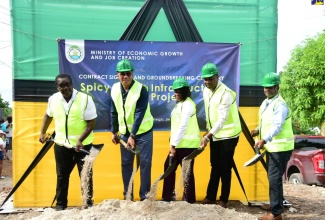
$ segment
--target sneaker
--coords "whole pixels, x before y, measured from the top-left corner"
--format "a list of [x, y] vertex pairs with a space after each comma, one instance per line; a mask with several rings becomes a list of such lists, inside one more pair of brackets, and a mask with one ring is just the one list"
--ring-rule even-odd
[[286, 207], [291, 207], [292, 205], [290, 202], [284, 199], [283, 202], [283, 206]]
[[5, 176], [1, 176], [0, 179], [5, 179]]

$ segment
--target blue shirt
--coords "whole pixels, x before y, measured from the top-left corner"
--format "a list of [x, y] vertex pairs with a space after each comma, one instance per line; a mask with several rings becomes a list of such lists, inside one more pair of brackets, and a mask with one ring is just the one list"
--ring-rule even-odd
[[[289, 112], [289, 110], [286, 104], [281, 102], [281, 103], [276, 106], [275, 105], [271, 122], [272, 123], [272, 127], [265, 137], [260, 137], [266, 141], [264, 142], [270, 142], [273, 138], [275, 136], [279, 134], [282, 129], [284, 122], [288, 116]], [[266, 102], [270, 103], [276, 99], [277, 97], [278, 99], [279, 94], [276, 95], [276, 96], [271, 99], [267, 99], [263, 101]]]

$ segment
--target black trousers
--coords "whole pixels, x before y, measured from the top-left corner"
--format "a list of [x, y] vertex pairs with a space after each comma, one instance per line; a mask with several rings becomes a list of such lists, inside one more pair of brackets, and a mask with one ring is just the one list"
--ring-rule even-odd
[[[165, 201], [170, 201], [175, 200], [175, 190], [176, 172], [178, 165], [182, 166], [182, 162], [183, 158], [187, 156], [195, 150], [197, 150], [193, 148], [176, 148], [176, 153], [173, 159], [173, 163], [176, 159], [177, 163], [174, 170], [164, 179], [163, 187], [162, 198]], [[189, 171], [188, 176], [185, 183], [183, 183], [184, 185], [184, 190], [182, 199], [183, 201], [187, 201], [189, 203], [195, 203], [196, 201], [195, 186], [195, 182], [193, 169], [194, 163], [194, 159], [192, 159], [190, 163]], [[168, 155], [164, 165], [164, 170], [166, 171], [169, 165], [169, 157]]]
[[274, 216], [276, 216], [280, 215], [283, 211], [283, 175], [285, 171], [288, 162], [291, 156], [292, 152], [292, 150], [288, 151], [282, 152], [267, 152], [268, 177], [269, 183], [269, 191], [270, 203], [271, 211]]
[[216, 201], [217, 191], [218, 193], [218, 188], [220, 180], [222, 184], [220, 200], [227, 203], [229, 197], [231, 185], [231, 170], [233, 166], [233, 157], [239, 138], [240, 137], [228, 139], [223, 140], [213, 141], [210, 142], [210, 157], [211, 169], [210, 178], [207, 189], [207, 193], [206, 198], [212, 201]]
[[[73, 149], [69, 149], [65, 147], [55, 144], [54, 149], [55, 158], [56, 162], [57, 184], [56, 189], [56, 198], [57, 202], [56, 205], [66, 208], [68, 203], [68, 198], [67, 200], [68, 195], [69, 181], [70, 175], [75, 165], [77, 164], [78, 172], [80, 177], [82, 169], [84, 162], [83, 160], [86, 154], [82, 152], [77, 152]], [[88, 186], [88, 198], [90, 198], [88, 204], [92, 202], [91, 198], [93, 197], [93, 190], [92, 169], [91, 171]], [[92, 145], [84, 145], [84, 149], [89, 151]]]

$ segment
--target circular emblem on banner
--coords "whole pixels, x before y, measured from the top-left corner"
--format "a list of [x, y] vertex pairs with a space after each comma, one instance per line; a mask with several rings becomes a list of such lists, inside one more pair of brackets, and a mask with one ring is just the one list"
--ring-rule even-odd
[[67, 56], [71, 63], [78, 63], [82, 61], [83, 56], [83, 52], [78, 46], [75, 45], [71, 46], [68, 50], [68, 56]]

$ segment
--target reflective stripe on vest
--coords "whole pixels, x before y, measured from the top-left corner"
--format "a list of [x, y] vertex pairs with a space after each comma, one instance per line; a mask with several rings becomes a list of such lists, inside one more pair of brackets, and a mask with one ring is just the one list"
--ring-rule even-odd
[[[289, 111], [289, 115], [285, 120], [281, 130], [279, 134], [274, 137], [273, 137], [272, 141], [269, 142], [264, 145], [265, 149], [269, 152], [280, 152], [292, 150], [294, 147], [294, 142], [292, 126], [291, 113], [290, 108]], [[271, 102], [265, 110], [264, 111], [265, 106], [265, 102], [263, 102], [260, 108], [259, 114], [260, 118], [260, 138], [263, 138], [271, 129], [273, 125], [272, 124], [272, 119], [274, 110], [277, 105], [281, 103], [285, 103], [285, 102], [281, 96], [279, 95], [276, 99]]]
[[196, 113], [196, 106], [192, 99], [188, 97], [184, 102], [177, 103], [175, 107], [172, 112], [171, 119], [171, 136], [172, 136], [178, 132], [180, 124], [180, 121], [182, 113], [182, 108], [185, 101], [186, 102], [190, 102], [193, 106], [195, 110], [194, 114], [191, 116], [188, 122], [185, 133], [180, 142], [176, 147], [177, 148], [198, 148], [200, 144], [201, 139], [200, 135], [200, 131], [197, 120]]
[[[60, 143], [69, 143], [74, 146], [76, 145], [77, 141], [80, 136], [84, 131], [87, 126], [87, 122], [83, 118], [83, 114], [87, 106], [88, 99], [88, 95], [77, 91], [76, 97], [73, 101], [68, 112], [68, 115], [66, 115], [65, 110], [63, 106], [62, 99], [62, 95], [58, 92], [53, 95], [50, 102], [49, 106], [53, 113], [53, 117], [55, 121], [55, 131], [56, 133], [55, 138], [55, 142]], [[81, 144], [85, 145], [93, 143], [94, 135], [92, 131], [89, 136]]]
[[241, 125], [240, 121], [237, 107], [236, 102], [236, 93], [230, 89], [224, 84], [219, 82], [221, 84], [213, 94], [209, 89], [205, 87], [203, 93], [204, 103], [206, 115], [207, 127], [209, 131], [218, 120], [218, 111], [219, 105], [223, 95], [226, 90], [230, 92], [234, 98], [234, 102], [232, 103], [228, 117], [224, 125], [213, 137], [215, 139], [227, 139], [238, 136], [241, 131]]
[[[123, 99], [121, 91], [121, 83], [119, 82], [114, 84], [111, 91], [111, 96], [116, 108], [118, 115], [119, 132], [122, 134], [126, 134], [127, 130], [131, 132], [135, 120], [134, 116], [136, 107], [136, 103], [140, 96], [142, 87], [143, 85], [136, 80], [128, 92], [128, 94], [125, 102], [123, 105]], [[153, 126], [153, 118], [150, 111], [150, 106], [148, 102], [147, 107], [145, 114], [138, 131], [136, 135], [144, 133], [150, 130]], [[125, 121], [127, 124], [126, 126]]]

